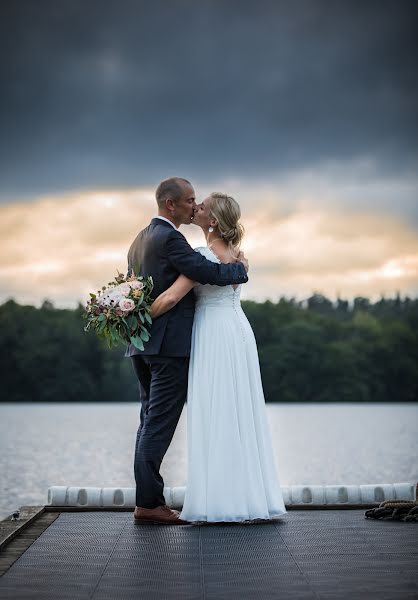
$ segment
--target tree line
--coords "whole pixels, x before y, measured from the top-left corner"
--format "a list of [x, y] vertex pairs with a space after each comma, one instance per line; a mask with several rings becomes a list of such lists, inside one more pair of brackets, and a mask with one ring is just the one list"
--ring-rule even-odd
[[[266, 402], [416, 402], [418, 398], [418, 300], [407, 297], [382, 298], [374, 303], [364, 297], [357, 297], [351, 303], [340, 298], [335, 302], [316, 292], [304, 302], [283, 297], [277, 302], [242, 301], [242, 307], [253, 328], [258, 348]], [[92, 333], [84, 333], [83, 305], [74, 309], [58, 309], [48, 300], [39, 308], [19, 304], [10, 300], [0, 305], [0, 348], [1, 400], [8, 402], [64, 401], [69, 402], [95, 401], [99, 402], [138, 401], [138, 385], [129, 359], [123, 357], [124, 350], [122, 346], [110, 350]]]

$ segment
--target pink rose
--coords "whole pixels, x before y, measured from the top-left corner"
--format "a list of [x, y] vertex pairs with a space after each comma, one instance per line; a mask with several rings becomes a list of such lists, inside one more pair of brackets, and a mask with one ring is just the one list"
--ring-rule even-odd
[[119, 307], [125, 312], [131, 312], [135, 307], [135, 303], [132, 299], [126, 298], [122, 298], [119, 303]]

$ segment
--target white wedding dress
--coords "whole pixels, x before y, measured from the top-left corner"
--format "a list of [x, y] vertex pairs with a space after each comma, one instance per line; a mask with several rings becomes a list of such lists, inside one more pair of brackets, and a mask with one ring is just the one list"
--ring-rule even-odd
[[[256, 341], [251, 326], [240, 304], [241, 287], [204, 285], [198, 284], [194, 289], [196, 296], [196, 306], [193, 327], [189, 370], [187, 404], [188, 453], [187, 483], [184, 502], [180, 518], [189, 521], [239, 521], [273, 518], [287, 513], [280, 488], [266, 412]], [[194, 249], [211, 261], [220, 262], [214, 253], [206, 246]]]

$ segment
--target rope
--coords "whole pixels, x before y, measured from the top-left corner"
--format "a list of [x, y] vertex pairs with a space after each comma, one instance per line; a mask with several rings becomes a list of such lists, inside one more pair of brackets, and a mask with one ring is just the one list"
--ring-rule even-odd
[[370, 518], [388, 520], [401, 520], [405, 522], [418, 522], [418, 501], [391, 500], [380, 502], [379, 507], [366, 510], [365, 514], [365, 518]]

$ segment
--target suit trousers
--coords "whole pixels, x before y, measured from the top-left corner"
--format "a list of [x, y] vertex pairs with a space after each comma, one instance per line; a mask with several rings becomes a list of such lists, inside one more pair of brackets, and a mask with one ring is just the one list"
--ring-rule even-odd
[[140, 400], [141, 404], [140, 419], [136, 440], [134, 462], [134, 469], [136, 485], [136, 507], [151, 508], [166, 504], [163, 492], [164, 482], [160, 472], [161, 463], [174, 435], [187, 395], [189, 357], [167, 357], [139, 354], [131, 356], [133, 367], [139, 382]]

